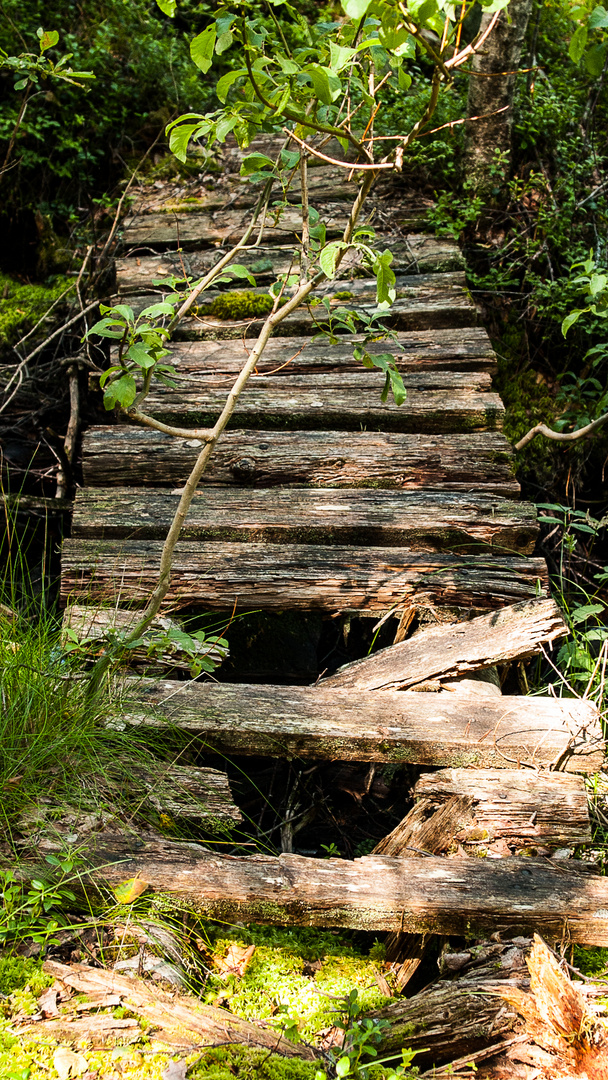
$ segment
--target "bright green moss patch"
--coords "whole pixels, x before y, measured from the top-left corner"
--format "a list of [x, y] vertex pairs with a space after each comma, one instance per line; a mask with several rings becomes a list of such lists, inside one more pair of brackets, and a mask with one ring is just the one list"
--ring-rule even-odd
[[592, 977], [599, 975], [608, 970], [608, 948], [600, 947], [586, 947], [575, 945], [574, 948], [572, 964], [577, 968], [585, 975]]
[[44, 988], [52, 984], [52, 978], [43, 973], [41, 961], [26, 959], [16, 956], [0, 957], [0, 994], [8, 995], [14, 992], [24, 990], [28, 984], [33, 995], [40, 995]]
[[0, 348], [13, 344], [21, 336], [34, 326], [51, 306], [69, 287], [74, 285], [74, 279], [61, 276], [54, 277], [51, 284], [24, 284], [0, 273]]
[[344, 937], [314, 930], [292, 930], [270, 927], [249, 927], [228, 932], [221, 931], [213, 943], [213, 956], [220, 958], [225, 956], [230, 945], [237, 944], [244, 946], [255, 944], [256, 950], [242, 978], [231, 976], [225, 981], [218, 975], [210, 978], [203, 1000], [210, 1004], [220, 1004], [244, 1019], [265, 1019], [279, 1029], [296, 1023], [301, 1037], [312, 1043], [318, 1042], [320, 1033], [335, 1025], [340, 1015], [338, 1001], [356, 987], [360, 1005], [364, 1011], [382, 1007], [388, 1001], [376, 984], [377, 962]]
[[240, 1080], [314, 1080], [315, 1074], [319, 1068], [319, 1063], [306, 1062], [295, 1058], [282, 1058], [277, 1055], [269, 1056], [267, 1051], [252, 1049], [240, 1046], [214, 1048], [204, 1052], [201, 1061], [188, 1074], [189, 1080], [235, 1080], [235, 1076]]
[[266, 316], [272, 309], [274, 302], [271, 296], [266, 293], [257, 293], [252, 290], [232, 290], [218, 296], [208, 305], [204, 309], [204, 313], [220, 319], [237, 319], [256, 318]]

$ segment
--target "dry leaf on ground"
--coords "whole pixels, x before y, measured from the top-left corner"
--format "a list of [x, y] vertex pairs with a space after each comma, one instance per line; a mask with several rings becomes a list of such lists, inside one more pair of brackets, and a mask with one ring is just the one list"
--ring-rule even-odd
[[255, 951], [255, 946], [251, 945], [247, 947], [234, 944], [229, 947], [226, 957], [220, 958], [214, 958], [214, 964], [218, 969], [222, 978], [226, 979], [231, 975], [235, 975], [240, 978], [243, 976], [248, 966]]
[[53, 1065], [61, 1080], [66, 1080], [69, 1076], [73, 1077], [81, 1075], [88, 1071], [88, 1063], [86, 1059], [82, 1054], [76, 1053], [67, 1048], [59, 1047], [55, 1052], [53, 1058]]

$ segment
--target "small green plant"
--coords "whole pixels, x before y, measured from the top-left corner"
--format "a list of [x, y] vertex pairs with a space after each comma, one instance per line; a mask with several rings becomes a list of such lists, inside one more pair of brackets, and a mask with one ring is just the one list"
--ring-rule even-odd
[[70, 855], [57, 856], [49, 854], [44, 858], [54, 872], [50, 882], [35, 877], [26, 882], [19, 880], [13, 870], [0, 870], [0, 945], [7, 945], [26, 939], [39, 944], [44, 949], [49, 943], [59, 943], [53, 936], [66, 921], [61, 909], [76, 901], [75, 894], [65, 886], [73, 880], [73, 873], [77, 860]]

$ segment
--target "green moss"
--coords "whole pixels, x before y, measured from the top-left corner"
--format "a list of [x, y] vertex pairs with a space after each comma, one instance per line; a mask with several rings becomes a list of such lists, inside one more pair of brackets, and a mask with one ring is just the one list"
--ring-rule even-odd
[[586, 947], [575, 945], [574, 948], [572, 964], [577, 968], [585, 975], [592, 977], [600, 974], [608, 969], [608, 948], [600, 947]]
[[8, 995], [16, 991], [24, 990], [28, 984], [33, 995], [39, 996], [45, 988], [51, 984], [53, 980], [49, 976], [42, 972], [42, 961], [13, 956], [0, 957], [0, 994]]
[[360, 1004], [365, 1011], [383, 1007], [387, 1000], [376, 985], [375, 976], [377, 965], [344, 935], [304, 928], [297, 930], [264, 926], [235, 929], [231, 934], [217, 937], [213, 944], [213, 956], [223, 957], [231, 944], [256, 945], [256, 950], [242, 979], [211, 977], [204, 999], [209, 1004], [223, 1004], [241, 1018], [265, 1019], [279, 1030], [295, 1021], [302, 1038], [314, 1044], [320, 1032], [336, 1024], [336, 999], [345, 996], [354, 988], [358, 990]]
[[347, 290], [343, 290], [333, 294], [332, 300], [345, 301], [354, 298], [354, 292]]
[[204, 1052], [200, 1061], [188, 1074], [189, 1080], [233, 1080], [237, 1077], [241, 1080], [313, 1080], [319, 1067], [318, 1063], [307, 1062], [294, 1058], [283, 1058], [276, 1055], [269, 1056], [267, 1051], [252, 1049], [240, 1046], [214, 1048]]
[[[541, 422], [553, 426], [556, 416], [555, 400], [547, 385], [533, 369], [518, 370], [519, 354], [523, 346], [516, 331], [506, 331], [504, 339], [497, 345], [498, 365], [494, 385], [505, 406], [503, 433], [510, 442], [515, 443], [534, 425]], [[544, 475], [552, 471], [553, 449], [545, 440], [539, 438], [532, 441], [518, 456], [518, 474], [522, 479], [529, 475], [541, 480]]]
[[266, 293], [257, 293], [252, 290], [232, 290], [216, 297], [210, 304], [205, 306], [204, 312], [217, 318], [229, 320], [234, 319], [258, 318], [269, 314], [272, 309], [274, 302], [272, 297]]
[[74, 280], [62, 276], [54, 278], [50, 284], [24, 284], [0, 273], [0, 348], [13, 344], [21, 336], [34, 326], [38, 321], [69, 286], [74, 284]]

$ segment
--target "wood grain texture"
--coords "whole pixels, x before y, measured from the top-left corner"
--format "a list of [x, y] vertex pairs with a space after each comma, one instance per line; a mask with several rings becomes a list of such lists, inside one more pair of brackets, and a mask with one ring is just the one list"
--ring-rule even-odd
[[[314, 487], [378, 488], [433, 491], [450, 490], [516, 497], [520, 489], [514, 475], [513, 451], [501, 433], [476, 433], [445, 436], [431, 436], [365, 432], [352, 432], [347, 436], [338, 432], [252, 432], [237, 430], [224, 433], [203, 476], [202, 485], [269, 487], [279, 485], [310, 485]], [[199, 441], [178, 439], [152, 431], [120, 425], [88, 428], [83, 440], [83, 466], [85, 486], [142, 485], [177, 487], [184, 484], [200, 450]]]
[[[287, 488], [247, 489], [210, 487], [196, 493], [181, 534], [183, 540], [247, 541], [271, 543], [296, 542], [300, 543], [402, 546], [473, 551], [486, 545], [504, 554], [509, 550], [531, 555], [538, 532], [535, 509], [532, 504], [512, 502], [496, 496], [366, 489], [333, 489]], [[164, 539], [180, 496], [165, 489], [111, 488], [84, 488], [76, 493], [72, 521], [72, 537], [88, 539]]]
[[[340, 546], [189, 542], [179, 541], [172, 562], [171, 584], [160, 611], [178, 610], [193, 604], [211, 610], [271, 610], [378, 611], [393, 607], [419, 605], [493, 608], [535, 596], [538, 582], [547, 588], [547, 570], [545, 560], [500, 556], [461, 556], [440, 552], [423, 552], [402, 548], [364, 548]], [[62, 600], [145, 604], [157, 580], [162, 542], [133, 540], [118, 541], [66, 539], [62, 551]]]
[[[212, 247], [206, 250], [191, 252], [166, 251], [155, 256], [143, 255], [116, 259], [116, 286], [121, 295], [140, 292], [158, 292], [160, 287], [152, 283], [167, 276], [198, 278], [207, 272], [220, 260], [222, 253]], [[409, 274], [452, 272], [463, 269], [464, 263], [462, 253], [454, 240], [422, 234], [412, 234], [404, 238], [382, 237], [382, 249], [393, 251], [393, 269], [396, 273]], [[278, 274], [288, 273], [293, 266], [297, 266], [297, 251], [295, 263], [293, 246], [274, 245], [241, 252], [237, 262], [248, 267], [258, 282], [274, 280]], [[340, 280], [360, 272], [355, 252], [347, 252], [340, 269]]]
[[[133, 805], [151, 807], [158, 813], [174, 818], [196, 821], [200, 827], [214, 833], [224, 834], [237, 823], [243, 820], [241, 812], [234, 803], [227, 775], [223, 772], [213, 768], [177, 765], [151, 759], [146, 766], [134, 763], [130, 771], [128, 793]], [[111, 788], [112, 778], [109, 774], [108, 783]], [[121, 785], [124, 794], [124, 776]]]
[[324, 681], [324, 685], [369, 690], [406, 689], [424, 680], [454, 678], [476, 669], [489, 667], [540, 653], [542, 646], [568, 634], [568, 629], [555, 602], [549, 599], [534, 599], [529, 602], [507, 606], [488, 615], [481, 615], [467, 622], [454, 623], [425, 629], [406, 640], [344, 667]]
[[133, 843], [99, 833], [94, 836], [86, 856], [102, 867], [89, 877], [112, 885], [137, 876], [150, 883], [155, 893], [168, 894], [211, 918], [234, 921], [383, 930], [429, 931], [445, 935], [482, 936], [488, 933], [521, 934], [534, 930], [551, 939], [567, 935], [572, 942], [605, 946], [608, 942], [608, 882], [606, 878], [538, 859], [400, 858], [369, 856], [350, 862], [337, 859], [312, 859], [295, 855], [236, 857], [215, 855], [194, 844], [141, 840], [135, 852], [128, 850]]
[[386, 691], [381, 694], [317, 687], [197, 683], [145, 680], [133, 685], [124, 717], [129, 723], [163, 728], [168, 725], [200, 735], [201, 745], [220, 753], [337, 760], [406, 762], [424, 765], [509, 769], [523, 765], [547, 766], [562, 758], [566, 771], [591, 773], [602, 765], [604, 746], [595, 708], [588, 702], [525, 697], [488, 698], [472, 703], [453, 694], [429, 694]]
[[[499, 396], [491, 391], [489, 373], [450, 372], [409, 373], [403, 376], [408, 398], [398, 407], [391, 397], [385, 404], [381, 400], [385, 379], [382, 372], [372, 373], [329, 373], [305, 375], [267, 376], [249, 383], [236, 403], [230, 426], [267, 430], [280, 429], [378, 430], [417, 434], [501, 430], [505, 409]], [[224, 407], [231, 381], [224, 376], [196, 376], [176, 378], [176, 389], [160, 388], [147, 396], [145, 409], [148, 413], [165, 423], [180, 426], [212, 426]]]
[[[459, 330], [426, 330], [397, 333], [396, 340], [370, 342], [366, 347], [370, 354], [390, 352], [400, 372], [416, 372], [438, 370], [470, 370], [494, 372], [496, 368], [496, 357], [485, 329], [481, 327], [466, 327]], [[253, 379], [271, 372], [287, 375], [321, 373], [328, 371], [363, 372], [362, 364], [353, 358], [353, 347], [364, 342], [364, 335], [352, 335], [330, 346], [303, 335], [285, 338], [271, 338], [257, 366], [258, 375], [252, 375]], [[194, 341], [171, 342], [171, 362], [182, 372], [189, 374], [217, 374], [234, 375], [239, 372], [256, 341], [250, 337], [244, 340]]]
[[480, 842], [498, 839], [517, 840], [556, 847], [561, 846], [569, 847], [591, 843], [591, 830], [586, 789], [583, 778], [558, 772], [537, 772], [525, 769], [517, 770], [473, 769], [452, 768], [422, 775], [414, 788], [414, 797], [424, 802], [430, 801], [445, 806], [456, 796], [470, 799], [477, 829], [487, 835], [476, 837]]

